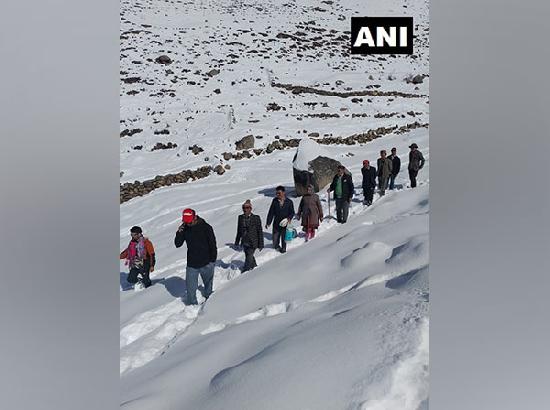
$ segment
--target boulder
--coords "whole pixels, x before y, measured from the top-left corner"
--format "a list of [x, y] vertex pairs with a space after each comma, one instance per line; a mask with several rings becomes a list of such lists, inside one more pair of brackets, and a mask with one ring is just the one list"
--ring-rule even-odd
[[315, 192], [318, 192], [332, 182], [332, 180], [337, 171], [337, 168], [340, 162], [329, 157], [321, 146], [316, 142], [308, 138], [301, 139], [301, 141], [293, 161], [293, 172], [296, 195], [301, 196], [307, 192], [307, 184], [313, 184]]
[[169, 64], [172, 62], [171, 58], [166, 55], [161, 55], [155, 59], [155, 62], [161, 64]]
[[243, 138], [235, 143], [237, 151], [238, 150], [245, 150], [254, 148], [254, 142], [255, 140], [253, 135], [248, 135]]

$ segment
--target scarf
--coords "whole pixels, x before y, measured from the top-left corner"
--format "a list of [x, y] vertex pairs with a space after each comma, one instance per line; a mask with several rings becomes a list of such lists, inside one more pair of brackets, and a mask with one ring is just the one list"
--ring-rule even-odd
[[128, 257], [125, 263], [131, 267], [140, 266], [142, 265], [146, 255], [144, 240], [144, 236], [141, 236], [138, 241], [131, 240], [128, 247]]

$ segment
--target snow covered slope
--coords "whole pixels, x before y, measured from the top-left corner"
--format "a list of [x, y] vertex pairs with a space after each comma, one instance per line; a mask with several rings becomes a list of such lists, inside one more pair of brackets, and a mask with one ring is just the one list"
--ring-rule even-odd
[[[138, 292], [129, 289], [121, 263], [120, 358], [122, 407], [126, 409], [290, 409], [324, 409], [405, 410], [428, 409], [428, 270], [429, 156], [428, 129], [420, 128], [401, 134], [392, 133], [363, 145], [327, 145], [322, 148], [351, 171], [357, 188], [348, 223], [340, 226], [332, 217], [322, 222], [317, 238], [307, 243], [300, 237], [291, 242], [284, 256], [271, 249], [271, 232], [265, 232], [266, 248], [256, 256], [259, 267], [241, 276], [244, 254], [233, 249], [237, 217], [246, 198], [251, 200], [255, 211], [264, 221], [276, 184], [286, 185], [293, 199], [292, 162], [294, 148], [236, 161], [223, 161], [221, 152], [235, 150], [234, 141], [253, 133], [257, 149], [264, 147], [276, 137], [304, 137], [313, 132], [344, 136], [379, 127], [428, 121], [428, 78], [416, 86], [403, 80], [411, 74], [428, 74], [426, 1], [278, 1], [248, 2], [226, 1], [122, 1], [121, 78], [141, 77], [122, 85], [121, 128], [144, 130], [121, 138], [121, 182], [148, 179], [158, 174], [229, 162], [232, 168], [224, 174], [159, 189], [121, 205], [120, 246], [127, 246], [130, 226], [140, 225], [155, 245], [158, 261], [151, 288]], [[307, 38], [309, 48], [315, 36], [343, 36], [351, 15], [413, 15], [418, 26], [417, 57], [346, 58], [343, 41], [301, 52], [302, 41], [277, 37], [278, 32]], [[214, 294], [202, 308], [184, 306], [186, 247], [176, 249], [172, 243], [184, 207], [192, 207], [213, 226], [219, 244], [215, 273]], [[365, 209], [361, 203], [360, 170], [362, 159], [376, 160], [379, 150], [397, 147], [404, 169], [396, 180], [398, 188]], [[346, 97], [305, 92], [297, 95], [271, 84], [290, 84], [337, 92], [375, 90], [416, 94], [421, 97], [385, 96]], [[407, 189], [407, 146], [416, 141], [428, 162], [419, 175], [419, 188]], [[175, 142], [177, 149], [149, 151], [158, 142]], [[161, 54], [169, 55], [174, 63], [164, 66], [153, 62]], [[195, 156], [187, 147], [197, 144], [205, 150]], [[325, 215], [329, 215], [326, 194], [320, 193]], [[271, 102], [286, 109], [266, 109]], [[221, 73], [205, 75], [215, 67]], [[168, 128], [169, 134], [153, 133]], [[230, 104], [236, 121], [231, 120]]]

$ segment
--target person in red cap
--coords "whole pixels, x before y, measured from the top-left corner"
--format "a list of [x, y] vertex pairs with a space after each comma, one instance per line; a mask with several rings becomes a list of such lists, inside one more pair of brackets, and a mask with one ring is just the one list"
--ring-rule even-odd
[[363, 166], [361, 170], [362, 174], [362, 186], [364, 198], [363, 203], [364, 205], [369, 206], [372, 204], [374, 191], [376, 186], [376, 177], [377, 173], [375, 167], [371, 166], [369, 160], [363, 160]]
[[203, 295], [207, 300], [213, 291], [213, 283], [215, 262], [217, 258], [217, 250], [216, 239], [212, 227], [203, 219], [199, 217], [193, 209], [188, 208], [183, 211], [182, 218], [183, 223], [177, 230], [174, 241], [176, 248], [181, 247], [185, 241], [187, 244], [187, 257], [186, 278], [187, 300], [187, 305], [194, 305], [198, 304], [196, 296], [196, 292], [198, 288], [198, 276], [200, 275], [204, 285]]

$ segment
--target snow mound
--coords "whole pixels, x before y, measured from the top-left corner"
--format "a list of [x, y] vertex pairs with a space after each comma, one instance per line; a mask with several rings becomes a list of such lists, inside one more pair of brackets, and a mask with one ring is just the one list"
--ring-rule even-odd
[[330, 157], [327, 151], [316, 142], [309, 138], [305, 138], [300, 141], [293, 164], [293, 168], [303, 171], [309, 171], [310, 167], [309, 162], [320, 156]]

